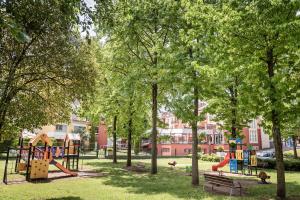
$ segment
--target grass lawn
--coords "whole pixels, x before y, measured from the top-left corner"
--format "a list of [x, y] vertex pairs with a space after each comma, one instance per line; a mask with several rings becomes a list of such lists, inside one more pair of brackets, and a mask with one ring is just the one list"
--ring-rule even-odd
[[[267, 199], [274, 198], [276, 191], [276, 184], [264, 185], [257, 185], [248, 190], [248, 195], [244, 197], [231, 197], [224, 195], [217, 195], [202, 191], [203, 178], [201, 177], [199, 187], [191, 187], [191, 177], [185, 175], [184, 165], [191, 164], [191, 159], [187, 158], [176, 158], [179, 167], [172, 171], [167, 165], [167, 162], [173, 160], [169, 158], [168, 159], [158, 158], [159, 172], [157, 175], [151, 175], [148, 173], [137, 173], [129, 172], [123, 169], [125, 165], [125, 160], [121, 160], [118, 164], [112, 164], [110, 160], [83, 160], [84, 168], [92, 168], [107, 175], [102, 177], [90, 178], [68, 178], [55, 180], [47, 183], [25, 183], [9, 185], [0, 184], [0, 199], [6, 200], [11, 199], [46, 199], [50, 200], [59, 199], [65, 200], [70, 199], [74, 200], [89, 199], [100, 199], [109, 200], [122, 199], [134, 200], [138, 199], [149, 200], [191, 199]], [[286, 172], [287, 188], [287, 194], [295, 199], [299, 199], [300, 181], [300, 172]], [[199, 166], [201, 170], [209, 170], [214, 163], [199, 161]], [[274, 170], [267, 171], [271, 176], [271, 182], [276, 183], [276, 174]], [[0, 177], [2, 181], [4, 162], [0, 160]], [[134, 160], [134, 163], [139, 162], [144, 162], [148, 168], [151, 160]]]

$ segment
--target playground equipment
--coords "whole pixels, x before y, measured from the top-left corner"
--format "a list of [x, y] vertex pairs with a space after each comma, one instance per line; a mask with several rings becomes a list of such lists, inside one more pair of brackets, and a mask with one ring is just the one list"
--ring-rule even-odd
[[219, 167], [220, 168], [225, 166], [225, 165], [229, 163], [230, 173], [238, 173], [239, 170], [241, 170], [242, 174], [248, 175], [252, 175], [253, 173], [254, 168], [257, 176], [257, 158], [255, 150], [248, 149], [244, 150], [243, 151], [243, 147], [242, 140], [239, 138], [232, 138], [228, 140], [230, 145], [229, 153], [226, 155], [224, 160], [218, 164], [212, 166], [212, 171], [217, 171]]
[[[70, 134], [66, 134], [63, 144], [63, 146], [54, 146], [52, 141], [45, 133], [41, 133], [30, 139], [27, 146], [24, 145], [24, 138], [22, 137], [19, 138], [19, 144], [18, 148], [8, 148], [4, 172], [3, 181], [7, 185], [8, 162], [10, 158], [9, 154], [11, 150], [17, 151], [15, 166], [15, 173], [21, 173], [25, 171], [26, 181], [30, 181], [36, 179], [43, 179], [48, 178], [49, 166], [51, 164], [55, 166], [63, 172], [72, 176], [77, 176], [77, 173], [73, 172], [74, 170], [78, 170], [79, 159], [80, 145], [80, 139], [79, 135]], [[62, 159], [62, 165], [54, 159]], [[37, 146], [41, 144], [44, 146]]]
[[217, 169], [223, 167], [229, 163], [230, 159], [230, 153], [227, 153], [227, 154], [224, 159], [224, 160], [219, 163], [220, 164], [214, 165], [212, 166], [212, 170], [215, 171], [219, 170]]

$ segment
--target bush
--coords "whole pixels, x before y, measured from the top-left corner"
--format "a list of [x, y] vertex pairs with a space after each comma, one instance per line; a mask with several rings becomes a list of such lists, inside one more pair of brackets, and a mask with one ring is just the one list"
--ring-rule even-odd
[[186, 166], [185, 170], [186, 168], [186, 173], [191, 174], [192, 174], [192, 166]]
[[215, 162], [220, 162], [220, 157], [215, 154], [208, 155], [210, 154], [205, 154], [203, 155], [202, 155], [200, 159], [204, 161]]
[[292, 151], [288, 151], [283, 153], [284, 158], [293, 158], [294, 157], [294, 153]]
[[[198, 152], [198, 159], [201, 159], [202, 153]], [[192, 158], [192, 154], [188, 154], [187, 156], [188, 158]]]
[[217, 149], [217, 151], [222, 152], [224, 151], [224, 147], [222, 146], [218, 146]]
[[113, 151], [113, 148], [107, 148], [107, 151]]
[[[285, 170], [290, 171], [300, 171], [300, 159], [285, 159], [284, 162]], [[262, 159], [258, 158], [258, 167], [260, 167], [270, 169], [276, 169], [276, 160], [274, 159]]]

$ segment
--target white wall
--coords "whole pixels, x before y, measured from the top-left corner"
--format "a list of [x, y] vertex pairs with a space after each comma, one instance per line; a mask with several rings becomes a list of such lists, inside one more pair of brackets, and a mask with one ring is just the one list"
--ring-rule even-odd
[[264, 133], [263, 127], [259, 127], [261, 128], [261, 137], [262, 145], [262, 149], [265, 149], [270, 148], [270, 139], [269, 135]]

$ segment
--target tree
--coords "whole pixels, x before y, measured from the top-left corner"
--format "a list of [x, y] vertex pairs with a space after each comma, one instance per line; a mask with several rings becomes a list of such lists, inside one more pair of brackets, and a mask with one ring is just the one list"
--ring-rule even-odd
[[5, 1], [0, 3], [1, 16], [0, 45], [0, 135], [4, 135], [6, 139], [16, 136], [16, 133], [25, 128], [30, 129], [34, 128], [57, 121], [66, 121], [71, 112], [71, 103], [75, 100], [82, 100], [93, 84], [94, 64], [92, 61], [92, 53], [81, 39], [80, 34], [77, 30], [78, 26], [77, 16], [80, 14], [82, 5], [80, 1], [60, 2], [23, 0], [19, 1]]
[[131, 166], [132, 140], [138, 138], [145, 128], [143, 125], [144, 120], [148, 110], [145, 104], [144, 99], [148, 91], [143, 87], [135, 61], [135, 57], [130, 56], [126, 50], [117, 41], [109, 40], [98, 50], [98, 61], [100, 66], [98, 70], [100, 77], [98, 84], [96, 85], [97, 91], [94, 97], [90, 98], [90, 102], [86, 102], [84, 114], [92, 118], [96, 118], [96, 121], [99, 120], [99, 116], [103, 116], [108, 121], [112, 121], [113, 147], [113, 159], [116, 163], [116, 156], [117, 146], [116, 144], [117, 136], [123, 138], [127, 137], [127, 166]]
[[[213, 52], [214, 57], [211, 61], [210, 66], [211, 64], [210, 85], [210, 90], [207, 94], [206, 98], [208, 105], [204, 112], [206, 112], [214, 115], [214, 120], [221, 122], [222, 129], [231, 131], [227, 137], [238, 138], [236, 137], [242, 138], [241, 132], [243, 128], [248, 126], [248, 122], [252, 119], [257, 117], [257, 111], [253, 99], [258, 97], [251, 92], [251, 86], [248, 81], [247, 72], [245, 68], [245, 61], [237, 58], [234, 60], [230, 59], [226, 60], [227, 54], [222, 54], [222, 52], [213, 48]], [[222, 49], [220, 44], [217, 48]]]
[[288, 95], [288, 88], [290, 87], [285, 80], [288, 80], [288, 75], [294, 73], [299, 66], [295, 64], [295, 59], [299, 42], [300, 29], [299, 24], [299, 15], [296, 13], [299, 11], [300, 1], [262, 1], [238, 1], [232, 0], [222, 5], [222, 16], [218, 16], [221, 27], [218, 37], [230, 47], [231, 51], [229, 52], [231, 56], [242, 57], [249, 60], [247, 66], [251, 83], [253, 88], [257, 88], [256, 92], [260, 95], [258, 106], [265, 121], [271, 122], [272, 126], [272, 132], [275, 148], [277, 172], [277, 196], [284, 199], [286, 195], [282, 143], [282, 131], [281, 133], [283, 115], [286, 109], [285, 103], [296, 97]]
[[177, 2], [154, 1], [148, 2], [130, 0], [125, 2], [121, 1], [116, 2], [114, 1], [105, 2], [99, 1], [97, 6], [98, 16], [100, 20], [100, 25], [104, 26], [104, 32], [108, 33], [109, 38], [117, 39], [125, 45], [132, 56], [135, 56], [139, 63], [141, 73], [145, 79], [145, 83], [151, 87], [152, 113], [152, 128], [151, 145], [152, 143], [151, 174], [157, 174], [157, 135], [158, 91], [158, 87], [162, 73], [162, 67], [164, 63], [160, 63], [163, 53], [167, 46], [169, 34], [172, 34], [172, 23], [176, 9]]
[[207, 3], [200, 1], [193, 2], [187, 1], [183, 1], [180, 6], [176, 14], [177, 18], [176, 25], [173, 31], [175, 33], [171, 39], [171, 60], [175, 60], [171, 64], [169, 80], [172, 84], [170, 107], [177, 117], [190, 124], [192, 128], [192, 135], [193, 139], [192, 150], [192, 185], [199, 185], [198, 160], [198, 122], [204, 117], [199, 115], [199, 101], [204, 98], [207, 92], [208, 84], [209, 71], [207, 67], [208, 59], [205, 51], [210, 33], [211, 25], [207, 16], [206, 11], [211, 9]]

